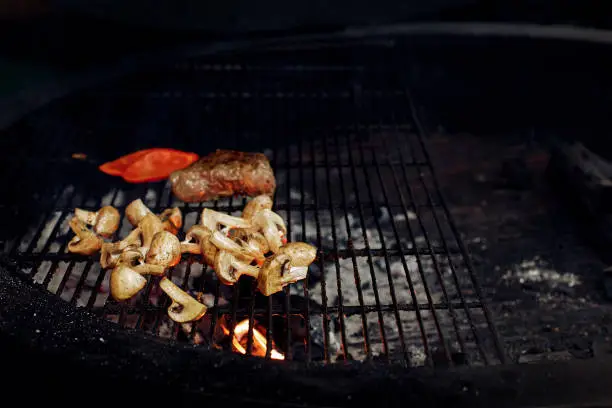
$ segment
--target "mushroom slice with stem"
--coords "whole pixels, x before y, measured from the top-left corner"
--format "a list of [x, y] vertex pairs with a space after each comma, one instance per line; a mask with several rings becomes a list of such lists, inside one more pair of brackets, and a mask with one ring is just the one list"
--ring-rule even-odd
[[151, 245], [154, 236], [159, 232], [164, 230], [162, 222], [157, 216], [152, 213], [149, 213], [142, 218], [139, 223], [138, 227], [142, 232], [142, 243], [141, 252], [145, 257]]
[[181, 242], [181, 252], [186, 252], [198, 254], [201, 253], [206, 264], [212, 266], [214, 262], [218, 249], [210, 242], [210, 238], [213, 232], [203, 225], [195, 225], [191, 228], [190, 228], [186, 235], [185, 241]]
[[183, 223], [182, 213], [178, 207], [173, 208], [164, 210], [159, 216], [165, 230], [172, 233], [172, 234], [176, 235], [182, 227]]
[[160, 231], [155, 234], [152, 240], [150, 247], [146, 255], [145, 260], [147, 264], [156, 265], [160, 265], [166, 267], [172, 267], [179, 263], [181, 258], [181, 245], [179, 239], [173, 234], [167, 231]]
[[96, 212], [89, 211], [78, 208], [75, 209], [75, 216], [80, 220], [89, 225], [92, 225], [95, 233], [109, 239], [118, 229], [120, 221], [120, 215], [118, 210], [111, 206], [104, 206]]
[[169, 307], [167, 312], [170, 318], [177, 323], [185, 323], [197, 320], [204, 316], [207, 310], [206, 306], [200, 303], [176, 285], [170, 280], [165, 277], [160, 280], [159, 287], [172, 299], [172, 303]]
[[254, 215], [252, 221], [253, 225], [257, 230], [262, 232], [268, 242], [271, 251], [277, 253], [283, 244], [283, 239], [286, 235], [287, 231], [285, 224], [281, 217], [277, 214], [268, 209], [260, 211]]
[[276, 254], [266, 260], [258, 277], [258, 288], [263, 295], [268, 296], [274, 293], [281, 291], [284, 286], [306, 278], [309, 265], [316, 259], [316, 248], [308, 244], [300, 242], [287, 244]]
[[271, 251], [267, 241], [262, 233], [250, 230], [240, 229], [236, 229], [231, 231], [229, 236], [233, 239], [243, 243], [250, 248], [255, 251], [264, 255]]
[[110, 290], [111, 294], [115, 300], [120, 301], [129, 299], [137, 294], [146, 285], [147, 279], [127, 265], [120, 264], [112, 270], [110, 278]]
[[148, 214], [152, 214], [152, 211], [143, 203], [141, 199], [136, 199], [127, 206], [125, 210], [126, 215], [129, 221], [133, 226], [137, 226], [144, 217]]
[[155, 276], [163, 275], [166, 270], [166, 266], [144, 263], [144, 258], [142, 254], [139, 249], [134, 247], [131, 247], [124, 250], [119, 257], [119, 264], [127, 265], [132, 269], [138, 273], [142, 275], [157, 275]]
[[142, 245], [141, 236], [141, 230], [137, 228], [129, 233], [127, 237], [120, 241], [113, 243], [104, 243], [101, 248], [100, 262], [103, 269], [113, 267], [117, 264], [119, 256], [125, 249], [132, 247], [139, 247]]
[[188, 231], [185, 236], [185, 240], [180, 243], [181, 247], [181, 253], [201, 254], [202, 250], [201, 243], [203, 239], [208, 239], [211, 233], [207, 228], [201, 225], [193, 225]]
[[249, 263], [254, 260], [262, 263], [265, 258], [263, 253], [247, 245], [241, 245], [219, 231], [214, 231], [209, 240], [211, 244], [212, 244], [220, 250], [229, 252], [238, 258]]
[[114, 243], [103, 243], [101, 247], [100, 261], [101, 269], [105, 269], [116, 266], [119, 261], [119, 257], [120, 253], [114, 251]]
[[246, 204], [243, 210], [242, 217], [250, 222], [254, 216], [258, 213], [266, 209], [271, 210], [273, 206], [273, 201], [269, 196], [265, 195], [262, 195], [255, 197]]
[[69, 226], [76, 235], [72, 238], [68, 244], [68, 252], [84, 255], [92, 255], [100, 250], [104, 242], [103, 240], [87, 227], [86, 223], [74, 216], [69, 222]]
[[236, 228], [250, 228], [251, 224], [246, 220], [240, 217], [236, 217], [206, 208], [202, 211], [201, 218], [201, 224], [203, 225], [212, 231], [217, 231], [220, 226], [231, 229]]
[[259, 267], [250, 265], [239, 260], [235, 256], [228, 252], [224, 251], [219, 251], [215, 259], [214, 268], [216, 274], [221, 282], [227, 285], [232, 285], [237, 282], [241, 275], [248, 275], [257, 278], [260, 272]]

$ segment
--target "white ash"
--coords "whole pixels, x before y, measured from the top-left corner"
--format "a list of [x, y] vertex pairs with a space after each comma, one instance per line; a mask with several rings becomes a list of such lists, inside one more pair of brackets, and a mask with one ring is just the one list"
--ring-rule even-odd
[[[295, 188], [290, 188], [290, 199], [293, 200], [301, 200], [303, 195], [303, 194], [304, 193], [299, 190]], [[305, 199], [306, 198], [309, 198], [307, 194], [304, 194]]]
[[391, 217], [389, 213], [389, 211], [387, 207], [381, 207], [379, 208], [378, 221], [382, 223], [390, 221]]
[[165, 313], [164, 314], [161, 318], [157, 331], [157, 333], [160, 337], [167, 338], [172, 338], [174, 333], [174, 322], [169, 319]]
[[426, 362], [427, 358], [424, 347], [419, 346], [411, 345], [408, 347], [408, 351], [410, 358], [411, 362], [411, 366], [417, 367], [418, 366], [424, 366]]
[[505, 281], [514, 281], [521, 284], [530, 283], [537, 283], [546, 285], [550, 288], [556, 288], [564, 286], [571, 288], [582, 284], [581, 278], [576, 274], [568, 272], [559, 272], [553, 269], [545, 262], [539, 259], [533, 259], [531, 260], [526, 260], [508, 270], [502, 275], [501, 279]]
[[[317, 345], [322, 348], [326, 347], [324, 343], [325, 343], [324, 328], [322, 318], [313, 316], [310, 320], [310, 328], [311, 342]], [[334, 333], [337, 332], [333, 324], [330, 324], [330, 329], [328, 334], [329, 338], [328, 352], [331, 358], [336, 359], [341, 349], [341, 343]]]
[[417, 220], [417, 218], [416, 214], [412, 211], [409, 210], [405, 213], [401, 212], [394, 215], [393, 217], [395, 222], [402, 222], [407, 220]]

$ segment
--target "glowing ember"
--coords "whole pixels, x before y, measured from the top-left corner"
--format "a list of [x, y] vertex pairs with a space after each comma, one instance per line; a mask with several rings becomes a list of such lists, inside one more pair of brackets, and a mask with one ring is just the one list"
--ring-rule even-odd
[[[236, 325], [234, 329], [234, 336], [232, 339], [232, 347], [234, 351], [243, 354], [247, 354], [246, 347], [249, 330], [249, 320], [245, 319]], [[260, 357], [265, 357], [267, 349], [266, 344], [266, 338], [264, 333], [253, 326], [253, 336], [252, 355]], [[284, 354], [276, 350], [272, 342], [272, 349], [270, 355], [271, 359], [280, 360], [284, 360], [285, 358]], [[229, 329], [223, 324], [223, 330], [227, 336], [229, 334]]]

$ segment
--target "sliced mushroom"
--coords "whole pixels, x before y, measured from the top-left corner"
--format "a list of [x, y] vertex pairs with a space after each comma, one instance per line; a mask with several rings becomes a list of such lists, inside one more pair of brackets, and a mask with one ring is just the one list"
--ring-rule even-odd
[[111, 271], [110, 284], [110, 290], [112, 297], [118, 301], [126, 300], [136, 295], [139, 291], [143, 289], [147, 281], [143, 276], [126, 265], [119, 265]]
[[317, 251], [316, 247], [303, 242], [293, 242], [285, 244], [279, 251], [278, 254], [286, 254], [290, 256], [291, 260], [291, 267], [307, 267], [314, 262], [315, 258], [316, 260]]
[[238, 242], [242, 242], [244, 246], [245, 245], [249, 247], [253, 250], [264, 255], [271, 251], [269, 245], [267, 241], [262, 233], [250, 230], [242, 229], [235, 229], [230, 232], [230, 237]]
[[152, 264], [144, 263], [144, 258], [142, 254], [138, 248], [134, 247], [127, 248], [119, 255], [118, 264], [126, 265], [136, 272], [142, 275], [160, 275], [164, 274], [166, 267], [162, 265], [156, 265]]
[[140, 251], [138, 247], [132, 246], [133, 247], [128, 247], [123, 250], [117, 257], [117, 263], [126, 265], [132, 267], [142, 264], [144, 261], [144, 257]]
[[89, 211], [78, 208], [75, 209], [75, 216], [86, 224], [92, 225], [95, 233], [104, 237], [109, 238], [115, 233], [119, 226], [120, 220], [120, 215], [117, 209], [111, 206], [105, 206], [96, 212]]
[[203, 225], [212, 231], [218, 230], [220, 226], [231, 229], [236, 228], [250, 228], [251, 224], [243, 218], [231, 216], [227, 214], [222, 213], [206, 208], [202, 211], [201, 220], [201, 224]]
[[213, 232], [203, 225], [195, 225], [186, 233], [186, 239], [181, 244], [181, 252], [201, 253], [206, 264], [212, 266], [214, 262], [218, 249], [210, 242], [210, 238]]
[[180, 242], [180, 253], [201, 254], [202, 252], [201, 245], [197, 243], [191, 242], [184, 241]]
[[146, 255], [146, 264], [159, 265], [166, 267], [172, 267], [179, 263], [181, 258], [181, 245], [178, 238], [173, 234], [167, 231], [160, 231], [155, 234], [152, 240], [150, 247]]
[[259, 267], [253, 266], [239, 260], [229, 252], [223, 251], [219, 251], [215, 259], [214, 268], [216, 274], [221, 282], [227, 285], [232, 285], [237, 282], [241, 275], [248, 275], [257, 278], [260, 272]]
[[76, 217], [73, 217], [69, 222], [69, 226], [76, 235], [72, 238], [68, 244], [68, 252], [84, 255], [92, 255], [100, 250], [104, 242], [102, 239], [89, 229], [85, 223]]
[[119, 253], [113, 252], [114, 244], [112, 243], [103, 243], [101, 247], [100, 264], [102, 269], [106, 269], [117, 265], [119, 258]]
[[165, 273], [166, 269], [163, 265], [154, 265], [146, 263], [142, 263], [132, 267], [133, 270], [142, 275], [149, 275], [160, 276]]
[[157, 216], [152, 213], [149, 213], [142, 218], [139, 223], [138, 227], [142, 232], [142, 245], [141, 250], [142, 254], [146, 256], [146, 252], [147, 253], [151, 245], [153, 238], [158, 232], [163, 231], [163, 225], [161, 220]]
[[185, 323], [200, 319], [205, 314], [207, 310], [206, 306], [200, 303], [168, 279], [165, 277], [160, 280], [159, 287], [172, 299], [172, 303], [168, 309], [168, 316], [174, 321], [178, 323]]
[[258, 288], [263, 295], [268, 296], [274, 293], [281, 291], [283, 287], [289, 284], [306, 278], [309, 265], [316, 259], [316, 248], [306, 243], [297, 242], [295, 243], [290, 243], [281, 248], [279, 252], [266, 260], [263, 265], [258, 277]]
[[102, 268], [107, 269], [105, 268], [113, 267], [118, 263], [120, 254], [126, 249], [132, 247], [138, 248], [142, 245], [141, 236], [141, 230], [138, 227], [129, 233], [127, 237], [120, 241], [113, 243], [105, 243], [102, 245], [101, 252], [100, 261]]
[[210, 238], [210, 243], [220, 250], [229, 252], [236, 257], [249, 263], [254, 260], [262, 262], [265, 258], [263, 253], [247, 245], [241, 245], [219, 231], [214, 231]]
[[252, 220], [252, 224], [257, 230], [262, 232], [268, 243], [272, 252], [277, 253], [282, 245], [283, 243], [283, 237], [286, 236], [287, 230], [284, 222], [280, 216], [268, 209], [265, 209], [255, 214]]
[[152, 214], [151, 210], [143, 203], [141, 199], [136, 199], [127, 206], [125, 210], [126, 215], [129, 221], [133, 226], [137, 226], [141, 221], [147, 214]]
[[273, 206], [273, 201], [269, 196], [265, 195], [260, 195], [247, 202], [243, 210], [242, 217], [250, 222], [254, 216], [258, 213], [266, 209], [271, 210]]
[[165, 230], [172, 233], [176, 235], [181, 228], [183, 224], [182, 214], [178, 206], [173, 208], [164, 210], [159, 216]]

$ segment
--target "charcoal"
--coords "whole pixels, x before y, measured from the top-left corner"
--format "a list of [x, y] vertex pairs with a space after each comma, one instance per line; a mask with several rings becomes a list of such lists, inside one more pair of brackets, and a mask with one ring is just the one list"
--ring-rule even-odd
[[[307, 352], [305, 344], [303, 342], [297, 343], [297, 342], [292, 345], [293, 357], [293, 361], [307, 361]], [[317, 344], [311, 344], [311, 348], [310, 353], [311, 361], [323, 361], [325, 357], [324, 351], [323, 347]]]
[[[444, 350], [438, 349], [431, 352], [431, 361], [435, 367], [450, 367], [449, 361]], [[467, 365], [467, 357], [465, 353], [457, 352], [451, 352], [450, 354], [451, 360], [454, 365]]]
[[523, 158], [514, 158], [516, 159], [505, 160], [502, 164], [500, 175], [501, 179], [498, 183], [496, 187], [506, 189], [525, 190], [531, 188], [533, 182], [533, 178]]
[[602, 337], [594, 339], [592, 343], [592, 352], [594, 357], [597, 358], [612, 355], [612, 341], [608, 338], [600, 338]]
[[567, 361], [573, 358], [572, 354], [568, 351], [559, 351], [557, 352], [553, 352], [533, 354], [526, 354], [522, 355], [518, 358], [518, 362], [522, 364], [525, 363], [527, 364], [532, 363], [537, 363], [545, 361]]
[[603, 281], [604, 295], [608, 300], [612, 301], [612, 272], [607, 272], [604, 274]]

